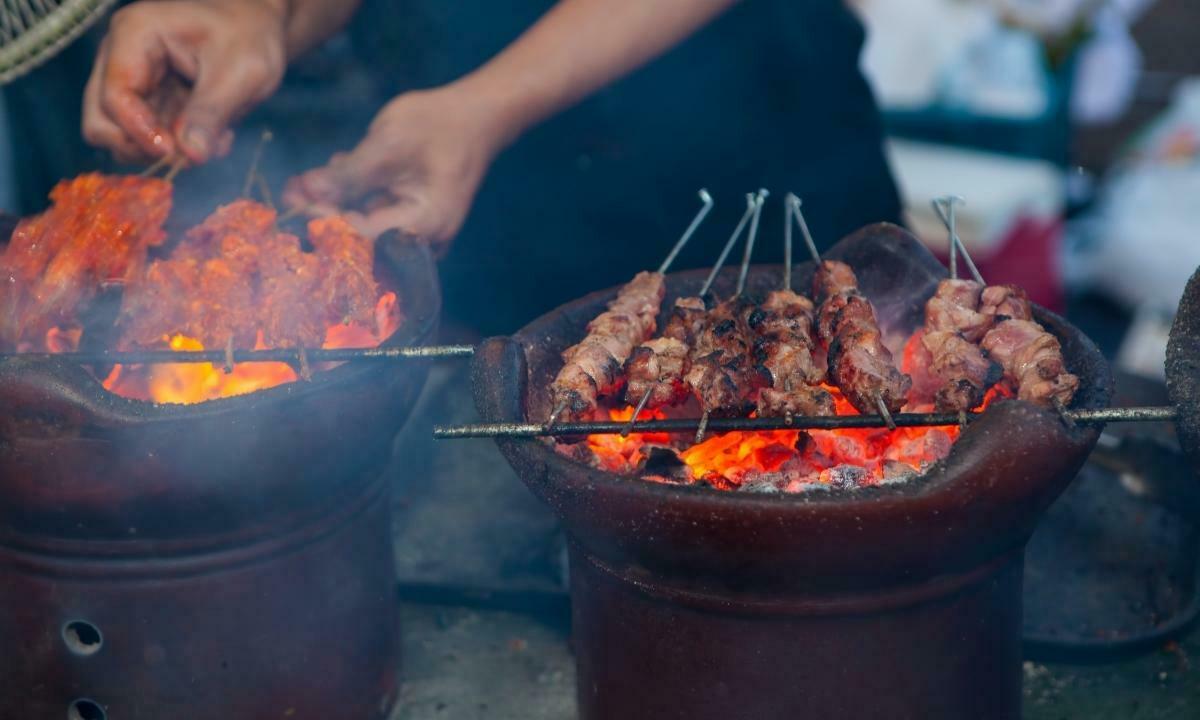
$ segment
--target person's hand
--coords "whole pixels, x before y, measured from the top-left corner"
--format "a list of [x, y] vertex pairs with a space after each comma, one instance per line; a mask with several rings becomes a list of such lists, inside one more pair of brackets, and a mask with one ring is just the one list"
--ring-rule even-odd
[[179, 153], [195, 164], [226, 153], [233, 139], [230, 124], [277, 89], [286, 67], [285, 13], [282, 0], [181, 0], [133, 3], [114, 14], [96, 60], [84, 96], [82, 132], [88, 143], [109, 149], [121, 162], [142, 162]]
[[491, 114], [478, 105], [472, 93], [452, 85], [433, 90], [406, 93], [393, 100], [378, 113], [364, 139], [350, 153], [334, 155], [327, 165], [292, 179], [283, 195], [284, 203], [313, 215], [341, 212], [363, 232], [373, 237], [389, 229], [400, 229], [432, 245], [441, 254], [460, 229], [484, 174], [506, 138]]

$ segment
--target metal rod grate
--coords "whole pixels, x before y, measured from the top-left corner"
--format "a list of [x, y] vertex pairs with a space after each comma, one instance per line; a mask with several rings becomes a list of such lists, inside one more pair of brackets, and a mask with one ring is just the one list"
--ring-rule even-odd
[[[700, 426], [700, 418], [639, 421], [632, 426], [626, 421], [556, 423], [552, 428], [543, 423], [502, 423], [435, 426], [433, 434], [436, 439], [485, 438], [489, 437], [520, 438], [632, 433], [680, 433], [693, 432]], [[886, 419], [879, 415], [801, 416], [790, 418], [710, 418], [706, 427], [709, 432], [791, 430], [826, 430], [887, 427]], [[1067, 411], [1064, 416], [1077, 424], [1094, 424], [1112, 422], [1151, 422], [1174, 421], [1179, 414], [1172, 406], [1150, 406]], [[902, 413], [891, 415], [891, 421], [898, 427], [931, 427], [959, 425], [960, 417], [958, 413]], [[967, 413], [968, 423], [982, 413]]]

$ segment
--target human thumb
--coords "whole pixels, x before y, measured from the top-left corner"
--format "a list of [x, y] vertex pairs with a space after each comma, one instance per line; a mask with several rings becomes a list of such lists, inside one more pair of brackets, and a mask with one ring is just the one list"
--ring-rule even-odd
[[191, 93], [180, 114], [178, 125], [178, 140], [181, 148], [191, 162], [202, 163], [219, 154], [221, 138], [225, 136], [231, 123], [247, 111], [252, 106], [275, 90], [280, 80], [279, 74], [262, 69], [247, 67], [245, 63], [222, 61], [201, 67]]

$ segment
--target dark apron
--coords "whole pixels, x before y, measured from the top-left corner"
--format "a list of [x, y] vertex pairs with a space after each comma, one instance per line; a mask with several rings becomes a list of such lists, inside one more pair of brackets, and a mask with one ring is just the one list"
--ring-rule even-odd
[[[448, 313], [490, 332], [508, 332], [555, 306], [587, 292], [623, 282], [638, 270], [656, 267], [699, 207], [696, 190], [706, 186], [718, 201], [711, 216], [678, 262], [678, 268], [710, 265], [744, 209], [744, 194], [763, 186], [775, 193], [764, 214], [755, 260], [777, 262], [782, 255], [782, 196], [790, 190], [803, 197], [806, 217], [818, 243], [825, 247], [864, 223], [899, 220], [899, 199], [882, 151], [880, 116], [857, 63], [865, 32], [841, 0], [747, 0], [654, 63], [533, 130], [497, 159], [452, 250], [442, 265]], [[401, 3], [367, 0], [356, 24], [356, 45], [391, 81], [393, 91], [440, 85], [474, 69], [508, 44], [552, 5], [551, 0], [407, 0]]]

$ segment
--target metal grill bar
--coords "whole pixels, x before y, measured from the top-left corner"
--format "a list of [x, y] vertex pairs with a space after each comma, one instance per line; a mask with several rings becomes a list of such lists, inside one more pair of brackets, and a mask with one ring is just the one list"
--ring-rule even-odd
[[[600, 434], [643, 433], [677, 433], [694, 432], [700, 424], [700, 418], [639, 421], [632, 426], [626, 421], [558, 423], [551, 428], [539, 423], [505, 423], [435, 426], [433, 434], [436, 439], [485, 438], [489, 437], [522, 438]], [[844, 415], [846, 416], [775, 418], [715, 418], [708, 421], [708, 432], [790, 430], [827, 430], [861, 428], [884, 428], [888, 424], [881, 415]], [[1147, 422], [1174, 421], [1177, 417], [1176, 408], [1169, 406], [1151, 406], [1068, 411], [1065, 415], [1076, 423], [1091, 424], [1114, 422]], [[891, 415], [896, 427], [930, 427], [959, 425], [958, 413], [903, 413]], [[968, 423], [983, 413], [967, 413]]]
[[[321, 349], [303, 348], [255, 350], [233, 350], [232, 358], [233, 363], [280, 362], [300, 362], [301, 353], [310, 362], [344, 362], [349, 361], [468, 357], [474, 355], [474, 347], [469, 345], [446, 345], [442, 346]], [[223, 364], [230, 359], [226, 352], [221, 350], [185, 351], [154, 350], [126, 352], [25, 353], [0, 353], [0, 362], [12, 359], [22, 359], [32, 361], [52, 361], [82, 364], [113, 365], [200, 363]]]

